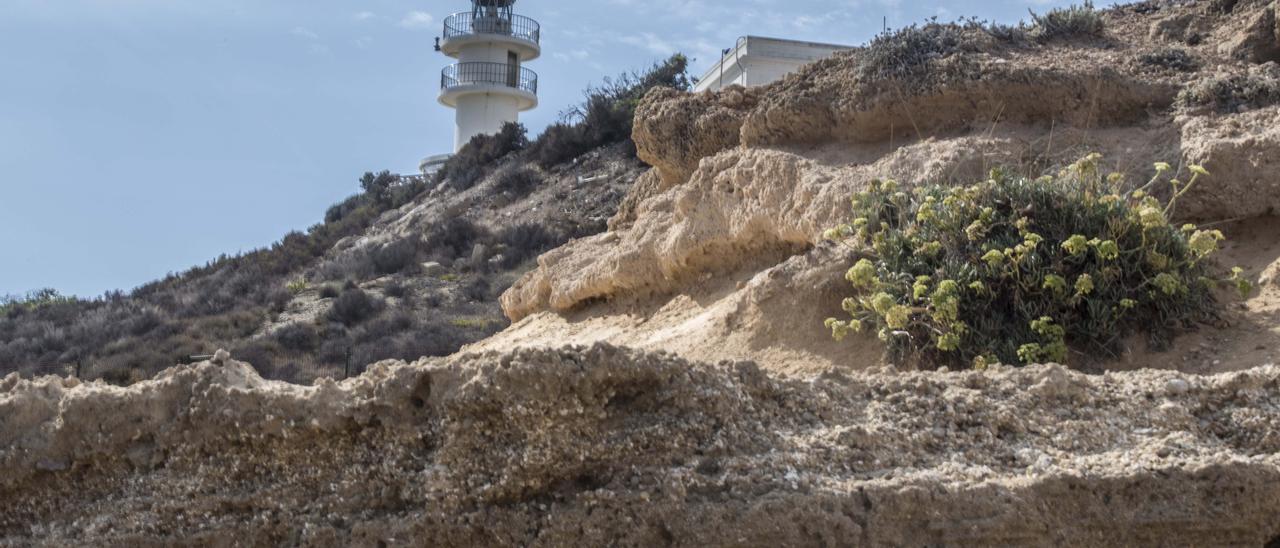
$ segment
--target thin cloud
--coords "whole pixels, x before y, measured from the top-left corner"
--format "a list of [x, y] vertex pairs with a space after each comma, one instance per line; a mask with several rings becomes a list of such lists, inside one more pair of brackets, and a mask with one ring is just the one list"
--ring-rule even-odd
[[566, 62], [577, 60], [579, 61], [587, 59], [590, 55], [589, 52], [583, 49], [577, 49], [564, 52], [557, 52], [553, 54], [553, 57], [559, 60]]
[[304, 38], [308, 40], [315, 40], [319, 39], [319, 35], [313, 31], [304, 27], [295, 27], [291, 32], [292, 35]]
[[369, 11], [362, 11], [354, 14], [353, 18], [358, 21], [365, 21], [376, 18], [378, 16], [374, 13]]
[[645, 32], [638, 35], [633, 35], [620, 37], [619, 41], [625, 44], [643, 48], [653, 53], [661, 55], [670, 55], [678, 51], [673, 45], [652, 33]]
[[399, 23], [400, 27], [408, 29], [423, 29], [430, 28], [434, 21], [434, 17], [430, 13], [419, 11], [412, 11], [404, 16]]

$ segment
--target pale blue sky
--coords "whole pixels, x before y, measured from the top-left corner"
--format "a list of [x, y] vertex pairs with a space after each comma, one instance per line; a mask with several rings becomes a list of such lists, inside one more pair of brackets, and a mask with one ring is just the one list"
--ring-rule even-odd
[[[356, 191], [358, 175], [369, 170], [413, 171], [421, 157], [451, 149], [453, 113], [435, 102], [440, 70], [448, 61], [430, 48], [445, 15], [468, 7], [465, 0], [0, 0], [0, 296], [47, 286], [84, 297], [132, 287], [218, 256], [268, 245], [286, 233], [320, 221], [327, 206]], [[884, 16], [894, 28], [935, 15], [948, 19], [967, 14], [1010, 23], [1026, 17], [1027, 10], [1071, 3], [1054, 0], [937, 1], [859, 0], [688, 0], [521, 0], [516, 10], [543, 23], [544, 57], [528, 65], [540, 74], [541, 106], [521, 119], [535, 134], [580, 96], [581, 88], [606, 76], [649, 64], [679, 49], [695, 58], [693, 73], [700, 74], [739, 35], [752, 34], [851, 44], [863, 43], [879, 31]]]

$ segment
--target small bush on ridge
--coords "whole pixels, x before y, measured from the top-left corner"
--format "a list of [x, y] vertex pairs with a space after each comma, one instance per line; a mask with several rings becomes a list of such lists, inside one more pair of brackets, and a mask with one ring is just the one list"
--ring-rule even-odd
[[389, 203], [391, 198], [391, 190], [393, 186], [399, 182], [399, 175], [392, 175], [390, 171], [385, 170], [379, 173], [366, 172], [360, 180], [362, 190], [373, 200], [379, 204], [385, 205]]
[[382, 309], [383, 303], [379, 300], [371, 296], [359, 287], [347, 289], [334, 301], [328, 315], [330, 320], [348, 326], [353, 326], [374, 316]]
[[435, 256], [451, 260], [471, 255], [474, 244], [485, 239], [488, 235], [484, 228], [464, 218], [454, 217], [445, 222], [433, 225], [425, 237], [423, 247]]
[[858, 53], [858, 70], [863, 79], [870, 80], [918, 76], [927, 70], [929, 61], [961, 53], [979, 52], [989, 40], [984, 37], [989, 36], [1001, 42], [1015, 43], [1023, 40], [1025, 32], [1022, 27], [1012, 27], [971, 19], [963, 19], [953, 23], [939, 23], [936, 17], [922, 25], [914, 25], [877, 35], [868, 45]]
[[547, 127], [537, 140], [531, 143], [528, 153], [530, 159], [545, 169], [568, 162], [583, 155], [592, 149], [592, 143], [588, 142], [581, 125], [573, 125], [562, 123], [557, 123]]
[[[571, 160], [599, 147], [621, 142], [630, 142], [635, 110], [646, 93], [656, 87], [667, 87], [687, 91], [692, 85], [687, 73], [688, 59], [682, 54], [677, 53], [640, 73], [625, 73], [613, 79], [606, 79], [602, 85], [586, 88], [584, 101], [563, 114], [566, 122], [549, 126], [540, 137], [530, 145], [529, 156], [545, 169]], [[633, 145], [629, 150], [634, 154]]]
[[274, 332], [273, 336], [277, 343], [284, 349], [295, 352], [309, 352], [315, 350], [318, 346], [320, 341], [318, 333], [314, 326], [305, 323], [295, 322], [281, 327]]
[[529, 259], [543, 252], [563, 244], [567, 239], [561, 235], [535, 223], [522, 223], [504, 229], [496, 236], [504, 247], [503, 254], [503, 260], [500, 266], [505, 269], [512, 269]]
[[373, 270], [380, 275], [394, 274], [402, 271], [415, 263], [417, 252], [418, 240], [410, 238], [404, 238], [379, 247], [371, 252], [371, 257], [373, 264]]
[[439, 184], [448, 182], [451, 187], [457, 190], [465, 190], [471, 188], [495, 162], [511, 153], [524, 150], [528, 146], [527, 131], [523, 125], [511, 122], [504, 124], [499, 133], [476, 135], [442, 166], [435, 176], [434, 183]]
[[1067, 38], [1080, 36], [1095, 37], [1102, 35], [1105, 27], [1105, 23], [1100, 12], [1095, 9], [1091, 1], [1087, 1], [1082, 5], [1074, 5], [1064, 8], [1055, 8], [1042, 15], [1031, 12], [1031, 16], [1034, 24], [1031, 33], [1037, 40], [1046, 41], [1058, 38]]
[[542, 177], [535, 171], [526, 167], [520, 166], [507, 169], [495, 175], [494, 188], [496, 192], [507, 194], [514, 198], [522, 197], [528, 194], [544, 183]]
[[1230, 113], [1280, 103], [1280, 78], [1270, 78], [1259, 75], [1247, 74], [1232, 76], [1224, 78], [1212, 77], [1204, 79], [1183, 89], [1178, 96], [1178, 101], [1185, 106], [1201, 106], [1213, 108], [1219, 112]]
[[[935, 366], [1067, 362], [1069, 347], [1090, 354], [1113, 354], [1127, 335], [1145, 332], [1157, 344], [1168, 341], [1175, 331], [1214, 318], [1217, 308], [1212, 291], [1215, 284], [1207, 260], [1224, 236], [1218, 231], [1169, 224], [1178, 200], [1207, 172], [1192, 165], [1193, 176], [1185, 184], [1173, 179], [1174, 195], [1166, 206], [1147, 193], [1171, 168], [1157, 163], [1157, 177], [1140, 190], [1122, 194], [1123, 177], [1101, 175], [1097, 155], [1090, 155], [1056, 177], [1027, 178], [995, 171], [989, 180], [967, 187], [922, 186], [908, 194], [892, 181], [876, 183], [853, 199], [854, 220], [827, 232], [826, 237], [865, 247], [872, 256], [858, 261], [845, 275], [858, 293], [841, 304], [851, 318], [826, 320], [836, 339], [863, 329], [878, 333], [895, 360], [912, 359]], [[1236, 269], [1231, 280], [1247, 293], [1248, 285]]]
[[400, 281], [398, 280], [392, 280], [384, 289], [385, 295], [389, 297], [403, 299], [411, 294], [409, 288]]
[[1191, 72], [1197, 70], [1200, 66], [1199, 62], [1186, 51], [1182, 49], [1170, 48], [1146, 54], [1140, 57], [1139, 61], [1143, 64], [1148, 66], [1164, 68], [1181, 72]]

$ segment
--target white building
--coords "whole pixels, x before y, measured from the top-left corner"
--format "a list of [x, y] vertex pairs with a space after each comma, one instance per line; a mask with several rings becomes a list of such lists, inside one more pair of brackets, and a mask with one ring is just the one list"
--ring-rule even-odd
[[538, 75], [522, 65], [540, 56], [540, 26], [535, 20], [512, 13], [515, 0], [472, 0], [471, 11], [454, 14], [444, 19], [444, 34], [437, 46], [438, 50], [458, 61], [442, 70], [439, 102], [456, 110], [455, 153], [475, 135], [497, 133], [506, 122], [518, 122], [519, 113], [537, 107]]
[[838, 51], [854, 49], [849, 46], [750, 36], [738, 38], [734, 47], [726, 50], [719, 61], [704, 74], [695, 87], [695, 91], [718, 90], [733, 84], [749, 87], [767, 84], [780, 79], [789, 73], [808, 63], [829, 57]]

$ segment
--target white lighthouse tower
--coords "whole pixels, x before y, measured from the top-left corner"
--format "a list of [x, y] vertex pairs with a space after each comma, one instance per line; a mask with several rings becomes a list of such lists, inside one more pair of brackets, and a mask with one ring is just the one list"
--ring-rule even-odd
[[475, 135], [497, 133], [505, 123], [518, 121], [519, 113], [537, 107], [537, 74], [522, 65], [540, 56], [540, 25], [534, 19], [514, 14], [513, 9], [514, 0], [472, 0], [471, 11], [453, 14], [444, 20], [444, 33], [436, 48], [458, 62], [443, 68], [439, 102], [456, 110], [455, 153]]

